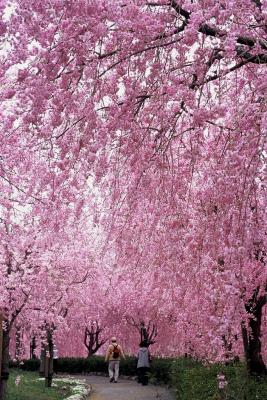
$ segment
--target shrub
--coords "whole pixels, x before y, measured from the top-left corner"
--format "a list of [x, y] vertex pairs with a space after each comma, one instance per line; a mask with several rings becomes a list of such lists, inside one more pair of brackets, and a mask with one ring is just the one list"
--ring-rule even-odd
[[176, 393], [177, 399], [182, 400], [188, 399], [193, 400], [198, 400], [203, 399], [207, 400], [212, 399], [217, 389], [217, 373], [197, 363], [191, 362], [185, 359], [179, 359], [174, 361], [172, 367], [172, 385]]
[[89, 358], [60, 358], [59, 357], [57, 366], [58, 372], [77, 373], [101, 372], [106, 372], [106, 364], [104, 360], [104, 357], [98, 356], [93, 356]]
[[12, 368], [19, 368], [23, 370], [30, 371], [38, 371], [40, 367], [40, 360], [38, 359], [27, 359], [29, 360], [15, 361], [10, 361], [9, 365], [11, 369]]
[[[105, 361], [103, 356], [93, 356], [89, 358], [59, 358], [57, 361], [57, 371], [67, 373], [87, 373], [92, 372], [103, 373], [107, 373], [107, 364]], [[38, 371], [40, 366], [40, 359], [30, 359], [28, 360], [24, 360], [20, 363], [11, 361], [10, 366], [11, 368], [18, 367], [24, 370], [33, 371]], [[122, 360], [120, 366], [121, 374], [129, 376], [136, 375], [136, 359], [133, 357], [126, 357], [126, 360]]]
[[158, 383], [170, 384], [171, 382], [171, 375], [173, 360], [172, 358], [153, 358], [151, 365], [151, 376], [153, 380], [153, 382]]
[[131, 356], [126, 356], [126, 359], [121, 361], [120, 366], [120, 372], [122, 375], [129, 376], [133, 376], [137, 375], [137, 360], [135, 357]]
[[[59, 372], [78, 373], [88, 373], [90, 372], [103, 373], [107, 374], [107, 364], [105, 361], [103, 356], [93, 356], [89, 358], [62, 358], [58, 359], [58, 364], [57, 368]], [[122, 375], [131, 376], [136, 375], [136, 361], [134, 357], [126, 357], [126, 360], [122, 360], [120, 366], [120, 371]]]
[[266, 400], [267, 396], [267, 378], [260, 378], [256, 379], [252, 377], [248, 377], [246, 371], [244, 364], [240, 363], [236, 363], [231, 365], [215, 364], [207, 367], [200, 363], [193, 360], [183, 359], [175, 359], [172, 364], [172, 385], [176, 393], [177, 400], [216, 400], [222, 398], [219, 392], [217, 377], [218, 374], [223, 374], [227, 383], [224, 390], [224, 395], [227, 400]]

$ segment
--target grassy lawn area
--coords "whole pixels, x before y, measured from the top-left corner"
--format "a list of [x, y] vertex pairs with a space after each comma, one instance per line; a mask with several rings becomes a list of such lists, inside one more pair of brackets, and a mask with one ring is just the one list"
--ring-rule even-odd
[[[7, 400], [62, 400], [73, 394], [71, 387], [72, 387], [71, 383], [66, 382], [62, 382], [55, 380], [51, 388], [46, 388], [44, 384], [44, 379], [39, 380], [39, 374], [35, 372], [31, 372], [11, 369], [10, 373], [10, 377], [8, 383], [8, 393]], [[17, 386], [15, 381], [19, 375], [21, 377], [20, 382]]]

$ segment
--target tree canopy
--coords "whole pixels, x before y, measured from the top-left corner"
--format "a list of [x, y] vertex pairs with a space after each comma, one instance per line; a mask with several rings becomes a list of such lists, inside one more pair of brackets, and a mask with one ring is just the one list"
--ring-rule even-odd
[[[10, 0], [2, 1], [0, 30], [1, 131], [0, 175], [1, 239], [1, 283], [0, 304], [9, 324], [18, 310], [36, 327], [42, 325], [44, 317], [32, 309], [40, 307], [61, 330], [69, 329], [73, 337], [83, 319], [101, 320], [110, 333], [115, 330], [124, 337], [125, 345], [133, 351], [136, 342], [129, 340], [127, 317], [154, 322], [158, 325], [157, 349], [164, 354], [188, 354], [214, 361], [242, 354], [242, 329], [247, 331], [250, 338], [247, 344], [261, 357], [260, 331], [266, 342], [266, 315], [262, 317], [266, 298], [266, 85], [267, 41], [266, 0], [182, 0], [75, 0]], [[26, 304], [20, 311], [24, 295]]]

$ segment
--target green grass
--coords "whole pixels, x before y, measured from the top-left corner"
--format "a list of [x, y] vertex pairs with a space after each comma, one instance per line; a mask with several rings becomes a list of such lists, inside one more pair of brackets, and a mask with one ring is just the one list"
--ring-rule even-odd
[[[201, 363], [186, 359], [178, 359], [173, 361], [172, 372], [172, 385], [175, 390], [177, 400], [218, 400], [222, 399], [229, 400], [267, 400], [267, 378], [248, 377], [246, 371], [244, 364], [238, 363], [226, 366], [225, 365], [215, 364], [208, 367], [201, 364]], [[219, 373], [225, 374], [225, 378], [228, 383], [223, 391], [219, 391], [217, 377]]]
[[[44, 383], [44, 379], [39, 380], [39, 374], [35, 372], [31, 372], [18, 370], [10, 370], [10, 376], [8, 382], [7, 400], [61, 400], [71, 395], [71, 385], [66, 383], [60, 382], [56, 382], [57, 386], [56, 387], [46, 388]], [[22, 378], [19, 385], [15, 385], [15, 380], [18, 375]]]

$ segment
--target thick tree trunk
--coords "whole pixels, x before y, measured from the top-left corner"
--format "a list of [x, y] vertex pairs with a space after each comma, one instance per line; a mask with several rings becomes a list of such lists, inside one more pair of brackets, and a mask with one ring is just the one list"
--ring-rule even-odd
[[0, 399], [3, 400], [6, 398], [7, 382], [9, 375], [9, 345], [10, 341], [9, 332], [8, 330], [3, 330], [2, 341], [2, 358], [1, 367], [0, 388]]
[[249, 355], [250, 369], [251, 373], [260, 374], [266, 374], [266, 367], [263, 360], [261, 353], [261, 329], [262, 311], [262, 307], [259, 307], [256, 311], [254, 315], [255, 319], [250, 319], [249, 326], [251, 330], [251, 334], [249, 338], [249, 352], [248, 357]]
[[249, 320], [249, 333], [243, 323], [242, 328], [242, 333], [246, 360], [248, 372], [251, 374], [266, 375], [267, 371], [266, 367], [263, 360], [261, 352], [261, 332], [262, 310], [267, 301], [267, 295], [257, 298], [257, 291], [255, 291], [255, 295], [248, 304], [247, 302], [246, 309], [251, 316]]

